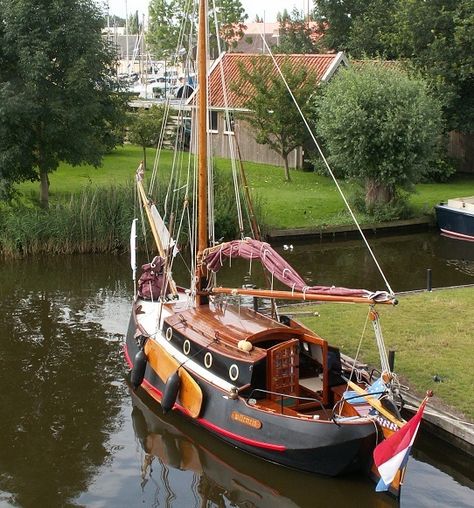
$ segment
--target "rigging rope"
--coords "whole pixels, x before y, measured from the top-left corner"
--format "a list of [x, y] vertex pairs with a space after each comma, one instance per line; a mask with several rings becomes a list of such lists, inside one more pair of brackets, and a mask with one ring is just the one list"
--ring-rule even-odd
[[245, 236], [242, 212], [239, 189], [238, 173], [236, 163], [236, 154], [234, 142], [229, 108], [228, 103], [228, 97], [223, 65], [223, 56], [219, 34], [219, 25], [215, 0], [213, 0], [213, 6], [214, 22], [216, 30], [216, 34], [219, 58], [220, 58], [219, 65], [221, 84], [223, 92], [224, 102], [224, 112], [225, 116], [224, 135], [227, 127], [229, 133], [227, 136], [229, 144], [229, 148], [234, 186], [234, 190], [236, 203], [239, 229], [242, 240]]
[[[371, 309], [369, 309], [364, 325], [359, 342], [355, 357], [353, 362], [352, 365], [350, 374], [349, 379], [352, 379], [353, 374], [355, 370], [355, 366], [358, 359], [363, 340], [369, 319]], [[346, 391], [348, 391], [350, 386], [346, 385]]]
[[282, 72], [262, 32], [259, 33], [268, 52], [293, 101], [321, 157], [342, 198], [365, 244], [376, 266], [384, 281], [389, 292], [392, 296], [395, 295], [393, 291], [366, 238], [339, 184], [326, 158], [323, 153], [321, 148], [299, 105]]
[[[171, 107], [169, 96], [165, 101], [163, 122], [154, 163], [153, 172], [149, 187], [150, 194], [154, 193], [154, 188], [156, 184], [156, 180], [157, 172], [167, 126], [168, 124]], [[180, 51], [183, 46], [183, 42], [185, 37], [185, 22], [183, 21], [180, 30], [176, 47], [173, 55], [172, 64], [171, 62], [172, 67], [176, 67]], [[187, 1], [184, 7], [184, 20], [188, 19], [190, 15], [196, 9], [196, 0], [187, 0]], [[182, 113], [182, 107], [186, 99], [185, 95], [183, 92], [178, 109]], [[190, 58], [188, 52], [185, 62], [185, 68], [190, 69]], [[189, 40], [190, 44], [192, 34], [188, 34]], [[167, 77], [165, 73], [165, 81]]]

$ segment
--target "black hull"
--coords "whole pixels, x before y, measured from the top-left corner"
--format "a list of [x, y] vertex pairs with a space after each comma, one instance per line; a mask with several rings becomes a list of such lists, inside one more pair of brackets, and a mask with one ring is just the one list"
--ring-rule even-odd
[[[356, 471], [368, 473], [372, 459], [372, 452], [375, 445], [376, 435], [374, 424], [368, 421], [337, 424], [331, 421], [304, 420], [260, 410], [248, 405], [242, 397], [231, 398], [228, 393], [218, 388], [197, 376], [193, 376], [202, 389], [204, 401], [200, 415], [197, 419], [188, 418], [197, 425], [206, 429], [233, 446], [272, 462], [299, 470], [331, 476], [337, 476]], [[164, 384], [148, 364], [142, 386], [154, 399], [160, 402], [164, 389]], [[125, 354], [129, 367], [133, 368], [133, 360], [138, 350], [134, 334], [135, 327], [132, 322], [127, 338]], [[255, 428], [241, 421], [247, 416], [251, 422], [260, 421], [260, 428]], [[186, 410], [180, 406], [179, 402], [172, 408], [186, 416]], [[241, 415], [238, 422], [230, 416], [236, 414]]]
[[[132, 418], [135, 433], [146, 455], [151, 454], [160, 459], [160, 464], [152, 468], [155, 475], [163, 465], [184, 471], [193, 471], [200, 486], [203, 499], [202, 505], [209, 505], [206, 494], [211, 493], [217, 494], [224, 493], [225, 500], [218, 496], [211, 500], [212, 506], [228, 506], [227, 500], [232, 499], [231, 506], [257, 506], [261, 508], [273, 508], [277, 506], [294, 507], [308, 506], [308, 499], [312, 497], [317, 506], [336, 506], [340, 504], [347, 504], [347, 484], [337, 480], [285, 468], [267, 462], [263, 463], [260, 458], [243, 453], [208, 435], [197, 426], [191, 424], [179, 414], [163, 414], [160, 406], [143, 390], [139, 389], [130, 393], [133, 407]], [[352, 506], [358, 506], [383, 508], [395, 508], [399, 504], [389, 496], [380, 497], [368, 480], [350, 483]]]
[[469, 212], [448, 207], [445, 205], [438, 205], [435, 207], [438, 226], [442, 233], [452, 237], [469, 241], [474, 241], [474, 214]]

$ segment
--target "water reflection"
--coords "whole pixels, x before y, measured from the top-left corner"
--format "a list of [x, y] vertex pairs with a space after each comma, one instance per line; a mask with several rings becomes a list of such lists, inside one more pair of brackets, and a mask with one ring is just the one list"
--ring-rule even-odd
[[458, 484], [471, 489], [471, 496], [474, 496], [474, 475], [473, 460], [471, 456], [463, 453], [458, 449], [448, 444], [432, 434], [422, 430], [417, 437], [417, 445], [413, 452], [413, 457], [418, 461], [426, 463], [431, 465], [435, 465], [438, 470], [443, 472]]
[[[474, 283], [474, 243], [461, 241], [445, 237], [435, 233], [420, 233], [391, 237], [369, 238], [369, 243], [389, 282], [395, 292], [426, 288], [426, 271], [431, 268], [433, 277], [433, 287], [443, 287]], [[341, 285], [348, 287], [362, 287], [370, 289], [385, 289], [385, 285], [368, 251], [360, 240], [337, 241], [329, 242], [295, 242], [293, 251], [285, 251], [278, 249], [285, 258], [312, 284]]]
[[[184, 502], [189, 493], [182, 481], [187, 481], [195, 498], [194, 506], [218, 506], [273, 508], [278, 507], [286, 508], [324, 506], [336, 506], [347, 503], [347, 497], [350, 492], [351, 506], [395, 507], [396, 503], [385, 495], [375, 494], [373, 484], [358, 477], [332, 479], [294, 471], [265, 462], [223, 444], [213, 436], [171, 413], [163, 415], [160, 407], [141, 390], [131, 393], [133, 407], [132, 414], [133, 427], [144, 453], [141, 468], [141, 484], [143, 489], [156, 489], [155, 494], [146, 496], [159, 500], [165, 506], [189, 506]], [[192, 473], [192, 478], [184, 479], [185, 471]], [[175, 477], [173, 473], [179, 472], [178, 481], [172, 481]]]
[[0, 334], [2, 341], [0, 352], [0, 383], [2, 387], [0, 398], [1, 433], [0, 438], [0, 485], [3, 500], [18, 506], [69, 506], [69, 500], [85, 489], [99, 467], [110, 458], [109, 437], [121, 422], [117, 419], [124, 388], [115, 381], [121, 377], [122, 365], [120, 354], [121, 337], [106, 332], [100, 323], [104, 303], [117, 289], [111, 278], [89, 269], [90, 261], [74, 257], [70, 264], [61, 264], [61, 275], [55, 272], [57, 264], [51, 260], [36, 260], [26, 263], [10, 263], [10, 270], [0, 271]]

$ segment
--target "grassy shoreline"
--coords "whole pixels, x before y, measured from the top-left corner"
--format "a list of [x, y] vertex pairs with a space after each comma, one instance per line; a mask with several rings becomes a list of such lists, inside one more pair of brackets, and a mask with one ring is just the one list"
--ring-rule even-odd
[[[408, 383], [412, 392], [421, 396], [428, 390], [434, 390], [433, 405], [452, 408], [455, 413], [464, 415], [469, 421], [474, 421], [474, 396], [471, 371], [473, 357], [472, 332], [474, 328], [474, 314], [471, 309], [474, 298], [474, 287], [459, 288], [404, 294], [399, 297], [400, 304], [396, 307], [388, 306], [378, 306], [377, 310], [381, 318], [381, 324], [387, 349], [396, 351], [395, 370], [402, 376], [401, 381], [403, 385]], [[332, 343], [344, 333], [343, 339], [337, 344], [345, 354], [355, 358], [366, 322], [367, 311], [360, 305], [322, 304], [312, 306], [307, 305], [299, 308], [292, 307], [289, 313], [299, 310], [319, 312], [319, 317], [295, 317]], [[379, 365], [378, 354], [373, 332], [369, 322], [359, 353], [359, 360], [372, 365]]]
[[[283, 168], [262, 164], [244, 162], [250, 189], [254, 197], [261, 202], [264, 210], [263, 220], [268, 227], [281, 229], [301, 227], [339, 226], [353, 223], [345, 210], [343, 201], [331, 179], [312, 172], [291, 171], [292, 182], [283, 182]], [[63, 163], [50, 177], [51, 184], [50, 191], [52, 204], [70, 194], [79, 192], [82, 187], [93, 184], [97, 186], [122, 185], [131, 184], [136, 169], [142, 157], [141, 147], [126, 145], [115, 150], [104, 158], [103, 167], [97, 169], [90, 166], [72, 167]], [[474, 174], [472, 175], [458, 175], [447, 183], [425, 183], [416, 185], [414, 194], [410, 196], [409, 200], [417, 217], [432, 214], [434, 205], [449, 198], [474, 194]], [[31, 203], [37, 201], [38, 182], [25, 182], [17, 187]], [[169, 171], [172, 159], [172, 151], [164, 150], [161, 157], [160, 168], [161, 174], [166, 175]], [[215, 165], [219, 168], [230, 172], [231, 165], [229, 160], [216, 158]], [[341, 181], [340, 186], [346, 194], [350, 194], [354, 188], [353, 184]], [[363, 223], [372, 223], [374, 218], [363, 216], [357, 218]], [[148, 148], [148, 160], [153, 161], [156, 151]]]
[[[142, 156], [142, 150], [139, 146], [127, 145], [115, 150], [104, 158], [103, 167], [95, 168], [88, 166], [72, 167], [64, 163], [50, 175], [50, 209], [46, 212], [39, 208], [38, 182], [26, 182], [16, 186], [21, 196], [12, 206], [0, 202], [0, 255], [7, 257], [17, 257], [36, 253], [121, 252], [127, 249], [128, 239], [127, 229], [133, 213], [133, 184], [135, 172]], [[300, 228], [328, 228], [353, 224], [334, 183], [328, 178], [312, 172], [292, 171], [290, 183], [284, 181], [283, 168], [253, 163], [244, 163], [251, 192], [256, 202], [262, 230]], [[410, 199], [416, 217], [433, 216], [435, 203], [450, 197], [474, 194], [474, 176], [460, 175], [448, 183], [436, 184], [419, 184]], [[221, 224], [216, 226], [227, 235], [230, 231], [227, 225], [231, 223], [229, 202], [233, 201], [231, 189], [226, 189], [226, 196], [217, 215]], [[160, 158], [159, 175], [165, 181], [171, 169], [173, 155], [172, 151], [164, 150]], [[215, 159], [215, 165], [223, 174], [231, 172], [231, 162], [225, 159]], [[340, 182], [342, 189], [348, 195], [353, 191], [353, 183]], [[361, 224], [373, 224], [374, 218], [365, 216], [357, 216]], [[157, 151], [149, 149], [148, 160], [153, 161]], [[189, 153], [183, 153], [184, 160], [189, 157]]]

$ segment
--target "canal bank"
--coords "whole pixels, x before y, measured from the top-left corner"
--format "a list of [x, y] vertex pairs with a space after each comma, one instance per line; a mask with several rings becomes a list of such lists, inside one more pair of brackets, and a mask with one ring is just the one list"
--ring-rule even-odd
[[[267, 232], [266, 237], [268, 241], [280, 243], [289, 241], [308, 240], [351, 239], [360, 236], [358, 228], [353, 225], [344, 225], [342, 226], [307, 228], [271, 229]], [[361, 225], [362, 231], [368, 236], [376, 236], [397, 235], [406, 233], [427, 232], [435, 228], [435, 222], [433, 217], [429, 216], [419, 218]]]
[[[474, 424], [463, 419], [437, 406], [436, 407], [428, 403], [423, 414], [423, 421], [422, 426], [425, 431], [450, 444], [461, 452], [474, 458]], [[422, 399], [415, 396], [411, 393], [403, 390], [402, 395], [405, 402], [404, 411], [407, 417], [413, 416], [417, 411]]]
[[[451, 445], [461, 452], [474, 458], [474, 423], [469, 421], [461, 415], [454, 414], [450, 409], [444, 407], [441, 401], [426, 405], [423, 416], [423, 428], [428, 434], [433, 435]], [[421, 403], [422, 398], [415, 395], [413, 391], [402, 389], [402, 395], [405, 402], [404, 409], [405, 415], [409, 417], [413, 416], [416, 412]], [[441, 291], [455, 288], [451, 287], [449, 288], [438, 288], [434, 291]], [[474, 287], [474, 284], [457, 287]], [[416, 293], [416, 291], [411, 291], [404, 294]]]
[[[435, 400], [430, 398], [423, 413], [422, 429], [430, 435], [432, 435], [457, 449], [461, 453], [474, 457], [474, 423], [468, 421], [462, 416], [455, 415], [452, 411], [445, 409], [446, 405], [439, 399]], [[410, 419], [418, 410], [423, 399], [414, 394], [413, 388], [409, 386], [401, 385], [401, 394], [403, 401], [402, 414], [406, 419]], [[365, 368], [369, 366], [341, 353], [341, 359], [348, 367]], [[409, 384], [408, 379], [403, 379], [403, 382]]]

